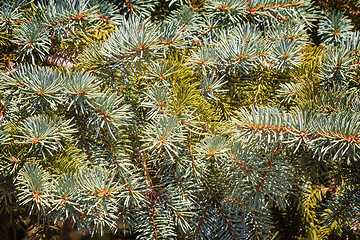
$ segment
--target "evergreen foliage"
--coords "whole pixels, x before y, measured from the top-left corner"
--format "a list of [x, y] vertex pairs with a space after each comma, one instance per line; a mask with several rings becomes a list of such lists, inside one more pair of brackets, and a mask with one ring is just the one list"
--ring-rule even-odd
[[69, 230], [93, 238], [154, 240], [167, 239], [221, 240], [234, 239], [360, 239], [360, 172], [358, 166], [360, 159], [360, 46], [359, 21], [355, 17], [360, 11], [360, 4], [350, 0], [348, 10], [341, 9], [338, 2], [301, 0], [60, 0], [0, 0], [0, 156], [0, 239], [67, 239]]

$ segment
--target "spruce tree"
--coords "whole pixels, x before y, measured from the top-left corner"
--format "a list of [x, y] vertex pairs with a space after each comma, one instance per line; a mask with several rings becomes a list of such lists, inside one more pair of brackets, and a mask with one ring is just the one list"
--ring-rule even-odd
[[0, 0], [0, 135], [0, 239], [66, 239], [67, 232], [76, 231], [83, 236], [106, 239], [182, 239], [205, 240], [250, 239], [360, 239], [360, 172], [357, 166], [360, 158], [360, 45], [359, 22], [356, 17], [360, 2], [350, 1], [348, 10], [339, 7], [339, 2], [299, 0], [158, 0]]

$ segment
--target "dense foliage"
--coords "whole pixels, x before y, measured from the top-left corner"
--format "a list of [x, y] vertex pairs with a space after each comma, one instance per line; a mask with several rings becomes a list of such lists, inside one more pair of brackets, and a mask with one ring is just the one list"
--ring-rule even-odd
[[360, 44], [359, 23], [360, 3], [352, 1], [267, 0], [34, 0], [0, 0], [0, 171], [0, 239], [70, 239], [79, 234], [78, 238], [159, 240], [164, 239], [222, 240], [231, 239], [360, 239], [360, 79]]

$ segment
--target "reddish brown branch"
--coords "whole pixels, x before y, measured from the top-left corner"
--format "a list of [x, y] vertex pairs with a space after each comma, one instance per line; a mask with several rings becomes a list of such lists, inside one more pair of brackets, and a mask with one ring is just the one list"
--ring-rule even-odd
[[200, 228], [206, 217], [208, 211], [211, 205], [211, 201], [209, 201], [205, 210], [202, 216], [196, 229], [196, 232], [199, 232]]
[[278, 142], [275, 148], [273, 153], [269, 159], [267, 164], [266, 166], [266, 170], [263, 172], [260, 183], [259, 184], [256, 190], [259, 194], [263, 188], [264, 183], [266, 179], [266, 177], [270, 170], [271, 165], [274, 161], [277, 153], [278, 152], [280, 143]]
[[229, 221], [228, 220], [228, 219], [224, 210], [219, 206], [220, 211], [224, 219], [226, 224], [227, 224], [229, 231], [232, 237], [232, 239], [236, 240], [237, 239], [235, 235], [231, 225]]

